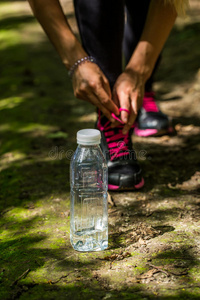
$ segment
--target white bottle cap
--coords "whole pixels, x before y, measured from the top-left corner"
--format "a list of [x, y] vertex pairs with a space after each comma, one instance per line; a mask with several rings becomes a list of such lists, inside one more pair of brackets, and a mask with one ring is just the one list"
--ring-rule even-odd
[[91, 145], [100, 144], [101, 136], [101, 134], [99, 130], [95, 129], [82, 129], [77, 132], [77, 142], [78, 144], [87, 145]]

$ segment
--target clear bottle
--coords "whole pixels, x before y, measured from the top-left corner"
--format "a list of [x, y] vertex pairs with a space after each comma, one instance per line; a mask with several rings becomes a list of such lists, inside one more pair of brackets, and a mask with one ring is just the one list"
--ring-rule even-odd
[[78, 146], [72, 159], [70, 167], [71, 189], [70, 223], [70, 238], [71, 244], [76, 251], [97, 251], [106, 249], [108, 246], [108, 220], [107, 197], [107, 163], [99, 145], [101, 137], [100, 131], [95, 129], [84, 129], [77, 132], [77, 140]]

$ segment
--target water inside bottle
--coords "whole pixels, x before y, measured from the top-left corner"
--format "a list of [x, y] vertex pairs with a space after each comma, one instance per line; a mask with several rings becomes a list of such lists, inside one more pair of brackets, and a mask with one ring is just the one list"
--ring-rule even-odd
[[70, 237], [71, 243], [74, 249], [80, 251], [97, 251], [106, 249], [108, 246], [108, 234], [107, 217], [106, 219], [107, 211], [107, 194], [101, 191], [96, 188], [91, 188], [83, 189], [79, 187], [74, 187], [71, 192], [75, 205], [71, 209], [71, 217], [75, 221], [71, 224]]

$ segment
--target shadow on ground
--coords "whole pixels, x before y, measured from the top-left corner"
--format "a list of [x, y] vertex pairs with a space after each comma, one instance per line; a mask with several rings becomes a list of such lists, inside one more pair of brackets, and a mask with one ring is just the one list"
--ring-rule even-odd
[[[199, 33], [200, 27], [200, 23], [194, 23], [183, 26], [183, 28], [174, 27], [167, 42], [163, 52], [163, 58], [158, 72], [156, 76], [157, 82], [162, 81], [167, 87], [167, 89], [164, 89], [163, 93], [167, 93], [167, 90], [175, 86], [184, 84], [192, 83], [199, 67], [200, 55], [199, 49], [200, 49]], [[162, 94], [162, 90], [159, 91], [159, 95]]]

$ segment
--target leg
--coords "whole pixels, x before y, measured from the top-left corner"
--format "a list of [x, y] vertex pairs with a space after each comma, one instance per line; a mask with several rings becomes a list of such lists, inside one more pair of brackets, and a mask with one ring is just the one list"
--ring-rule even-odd
[[[144, 0], [140, 1], [134, 0], [126, 0], [126, 16], [127, 16], [124, 33], [123, 47], [125, 58], [126, 64], [127, 64], [141, 36], [144, 26], [150, 2], [150, 0]], [[152, 91], [153, 76], [156, 70], [160, 60], [160, 57], [158, 60], [151, 76], [146, 83], [145, 90], [147, 91]]]
[[[162, 113], [156, 103], [154, 97], [154, 93], [152, 93], [152, 87], [154, 74], [160, 61], [160, 56], [156, 63], [155, 67], [151, 76], [146, 83], [145, 88], [145, 94], [143, 100], [143, 105], [140, 111], [135, 125], [134, 132], [137, 135], [142, 136], [161, 135], [171, 131], [172, 130], [170, 122], [168, 116]], [[150, 2], [150, 0], [143, 0], [139, 1], [135, 0], [125, 0], [127, 17], [124, 34], [123, 46], [125, 58], [127, 64], [141, 36], [144, 26]]]
[[117, 78], [122, 71], [122, 43], [124, 27], [124, 0], [94, 0], [90, 1], [86, 0], [74, 0], [75, 12], [83, 46], [87, 53], [95, 57], [99, 66], [102, 70], [109, 81], [112, 88]]
[[[98, 64], [108, 79], [112, 88], [117, 78], [122, 73], [122, 43], [124, 27], [124, 0], [74, 0], [76, 16], [82, 41], [83, 46], [87, 53], [94, 56], [97, 60]], [[101, 147], [105, 155], [108, 165], [108, 188], [111, 190], [135, 189], [142, 187], [144, 183], [141, 174], [141, 169], [136, 160], [134, 151], [131, 147], [131, 132], [125, 135], [122, 135], [122, 125], [111, 129], [109, 120], [99, 112], [97, 127], [101, 132], [102, 137], [101, 142]]]

